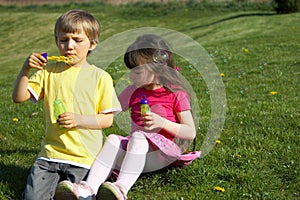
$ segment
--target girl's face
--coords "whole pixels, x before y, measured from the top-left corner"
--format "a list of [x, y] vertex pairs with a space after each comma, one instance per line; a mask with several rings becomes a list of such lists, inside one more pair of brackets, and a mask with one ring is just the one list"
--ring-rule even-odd
[[141, 87], [145, 87], [149, 86], [153, 84], [156, 84], [156, 79], [154, 73], [151, 71], [150, 70], [147, 65], [141, 65], [136, 67], [132, 69], [131, 68], [130, 74], [130, 78], [134, 84], [135, 85], [139, 88]]
[[71, 65], [80, 67], [86, 60], [87, 55], [89, 50], [93, 50], [96, 46], [96, 44], [91, 42], [83, 30], [79, 31], [81, 32], [71, 33], [66, 33], [62, 32], [58, 33], [56, 42], [61, 55], [68, 57], [72, 57], [73, 61], [69, 63], [71, 64]]

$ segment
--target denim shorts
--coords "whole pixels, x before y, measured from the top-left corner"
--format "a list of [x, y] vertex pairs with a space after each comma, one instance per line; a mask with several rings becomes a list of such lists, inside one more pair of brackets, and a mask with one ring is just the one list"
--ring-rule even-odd
[[81, 181], [85, 179], [88, 173], [88, 169], [72, 165], [47, 161], [38, 159], [35, 162], [28, 177], [26, 186], [24, 191], [22, 195], [22, 200], [53, 200], [56, 188], [59, 182], [63, 180], [68, 180], [72, 182], [77, 182]]

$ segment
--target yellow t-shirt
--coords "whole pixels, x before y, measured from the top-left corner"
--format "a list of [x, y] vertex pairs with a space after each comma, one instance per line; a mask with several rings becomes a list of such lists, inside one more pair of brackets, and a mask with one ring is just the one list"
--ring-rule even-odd
[[67, 111], [83, 115], [93, 115], [101, 113], [117, 112], [121, 111], [121, 107], [115, 92], [111, 76], [103, 70], [92, 65], [88, 67], [81, 68], [69, 67], [62, 63], [54, 63], [37, 72], [30, 77], [29, 84], [29, 90], [36, 101], [43, 99], [43, 103], [45, 127], [45, 136], [42, 142], [41, 149], [39, 157], [47, 159], [69, 163], [89, 168], [92, 164], [103, 144], [103, 137], [102, 130], [82, 129], [77, 128], [69, 129], [61, 129], [56, 121], [53, 104], [56, 99], [61, 99]]

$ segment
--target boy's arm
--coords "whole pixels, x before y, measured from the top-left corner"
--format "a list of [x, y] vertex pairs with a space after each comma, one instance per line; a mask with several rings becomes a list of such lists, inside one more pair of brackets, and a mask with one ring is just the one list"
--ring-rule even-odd
[[12, 98], [15, 103], [20, 103], [25, 101], [29, 99], [31, 95], [27, 88], [28, 87], [28, 83], [29, 75], [30, 70], [23, 67], [20, 72], [17, 78], [15, 83], [14, 88], [12, 95]]
[[22, 68], [17, 78], [15, 83], [14, 88], [12, 95], [12, 98], [15, 103], [20, 103], [25, 101], [29, 99], [31, 96], [30, 92], [28, 90], [28, 82], [31, 68], [32, 69], [33, 68], [40, 69], [38, 70], [43, 69], [43, 66], [46, 66], [47, 60], [40, 54], [36, 53], [32, 53], [26, 60], [24, 63]]
[[74, 127], [88, 129], [98, 129], [107, 128], [111, 126], [112, 125], [114, 116], [113, 113], [109, 113], [93, 115], [83, 115], [75, 114], [70, 112], [66, 112], [62, 114], [61, 114], [58, 119], [58, 123], [64, 127], [69, 129]]

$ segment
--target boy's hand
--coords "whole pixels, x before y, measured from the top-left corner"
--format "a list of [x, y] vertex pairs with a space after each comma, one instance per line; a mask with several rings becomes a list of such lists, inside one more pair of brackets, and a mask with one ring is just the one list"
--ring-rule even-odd
[[35, 52], [31, 53], [30, 55], [25, 61], [23, 65], [23, 68], [27, 69], [36, 68], [34, 69], [38, 69], [40, 70], [44, 68], [42, 67], [45, 67], [47, 63], [47, 61], [41, 54], [37, 53], [33, 53]]
[[57, 121], [59, 124], [60, 125], [64, 128], [69, 129], [73, 128], [77, 126], [76, 117], [77, 119], [76, 114], [70, 112], [66, 112], [60, 115], [59, 116], [57, 120]]

